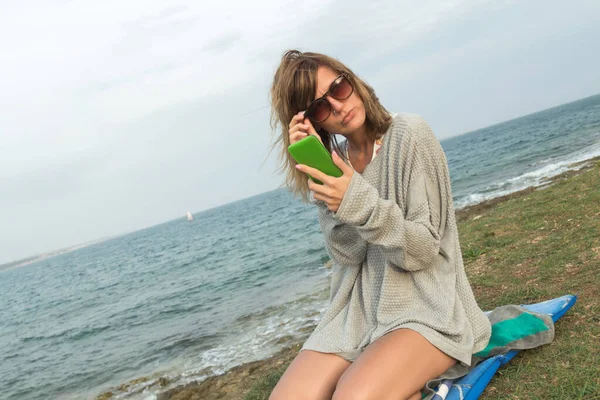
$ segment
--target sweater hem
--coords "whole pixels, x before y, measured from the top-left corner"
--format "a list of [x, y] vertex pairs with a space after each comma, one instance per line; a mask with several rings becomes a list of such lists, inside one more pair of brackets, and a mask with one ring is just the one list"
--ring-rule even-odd
[[343, 358], [347, 361], [352, 363], [356, 360], [361, 353], [362, 353], [363, 349], [358, 349], [342, 351], [330, 349], [327, 349], [323, 347], [310, 345], [306, 345], [301, 348], [300, 351], [305, 350], [315, 351], [321, 353], [330, 354], [334, 354]]
[[410, 329], [420, 334], [429, 342], [438, 349], [463, 364], [463, 365], [470, 366], [473, 353], [466, 352], [454, 343], [448, 340], [441, 334], [435, 330], [428, 327], [422, 324], [416, 323], [403, 323], [405, 324], [394, 325], [387, 329], [381, 334], [371, 340], [371, 343], [380, 338], [386, 334], [398, 329]]

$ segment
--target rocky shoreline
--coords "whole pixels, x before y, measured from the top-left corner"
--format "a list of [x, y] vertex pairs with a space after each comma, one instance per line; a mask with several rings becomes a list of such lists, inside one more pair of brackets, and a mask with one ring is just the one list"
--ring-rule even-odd
[[[157, 400], [237, 400], [242, 399], [245, 393], [265, 374], [275, 371], [288, 365], [298, 353], [302, 344], [314, 327], [304, 331], [305, 336], [298, 338], [298, 342], [281, 350], [269, 358], [240, 365], [233, 368], [221, 375], [210, 377], [200, 382], [195, 382], [166, 390], [158, 395]], [[570, 164], [571, 169], [578, 166], [579, 170], [570, 170], [549, 179], [540, 186], [527, 188], [523, 190], [460, 209], [456, 211], [457, 222], [472, 218], [475, 218], [505, 201], [523, 196], [536, 190], [541, 190], [555, 183], [579, 174], [592, 168], [595, 164], [600, 166], [600, 157], [596, 157], [579, 163]], [[166, 387], [171, 383], [162, 377], [151, 386], [157, 388]], [[115, 388], [115, 392], [123, 392], [128, 386], [143, 381], [139, 379]], [[96, 400], [104, 400], [112, 398], [116, 393], [108, 391], [98, 396]]]

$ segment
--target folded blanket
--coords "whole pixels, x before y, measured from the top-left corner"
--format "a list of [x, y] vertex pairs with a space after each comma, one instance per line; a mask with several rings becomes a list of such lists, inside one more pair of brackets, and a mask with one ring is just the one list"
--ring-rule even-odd
[[473, 355], [471, 366], [457, 365], [437, 379], [429, 381], [423, 392], [423, 399], [432, 400], [477, 400], [499, 367], [507, 363], [521, 350], [534, 348], [551, 342], [554, 338], [554, 322], [564, 315], [576, 302], [576, 296], [568, 295], [541, 303], [526, 305], [505, 305], [486, 313], [492, 325], [492, 334], [487, 347], [483, 350]]

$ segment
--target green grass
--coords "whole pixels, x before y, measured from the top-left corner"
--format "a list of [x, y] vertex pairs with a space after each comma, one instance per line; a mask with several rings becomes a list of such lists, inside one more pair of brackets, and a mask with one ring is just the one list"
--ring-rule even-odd
[[[557, 323], [555, 339], [551, 344], [522, 352], [495, 376], [481, 398], [486, 399], [600, 399], [600, 284], [600, 162], [592, 169], [559, 182], [548, 188], [508, 200], [485, 212], [477, 219], [467, 219], [458, 224], [465, 266], [480, 307], [488, 310], [500, 305], [537, 302], [567, 294], [579, 295], [577, 305]], [[285, 368], [265, 375], [248, 393], [244, 400], [266, 400]]]
[[268, 400], [270, 393], [277, 383], [287, 367], [287, 364], [286, 366], [270, 372], [264, 375], [258, 382], [254, 384], [246, 394], [243, 400]]

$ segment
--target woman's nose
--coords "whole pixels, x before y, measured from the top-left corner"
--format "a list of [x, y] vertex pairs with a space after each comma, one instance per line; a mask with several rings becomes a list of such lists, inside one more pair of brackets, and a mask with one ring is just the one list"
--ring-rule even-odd
[[337, 114], [338, 114], [342, 111], [343, 105], [342, 101], [336, 99], [330, 96], [327, 96], [327, 99], [331, 106], [333, 110], [335, 110]]

